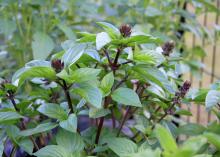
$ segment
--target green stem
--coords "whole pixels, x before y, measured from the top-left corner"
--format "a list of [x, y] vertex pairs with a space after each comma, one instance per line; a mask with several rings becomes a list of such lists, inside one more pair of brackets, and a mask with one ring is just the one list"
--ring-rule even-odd
[[16, 23], [18, 27], [19, 32], [21, 37], [25, 36], [24, 35], [20, 22], [18, 18], [18, 6], [15, 6], [15, 8], [13, 7], [15, 19], [16, 21]]

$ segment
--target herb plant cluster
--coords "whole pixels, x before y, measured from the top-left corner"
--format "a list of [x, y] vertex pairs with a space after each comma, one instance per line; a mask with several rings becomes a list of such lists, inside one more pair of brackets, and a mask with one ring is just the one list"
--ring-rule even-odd
[[[0, 117], [0, 151], [3, 157], [27, 156], [48, 157], [119, 157], [210, 157], [220, 157], [220, 126], [218, 121], [214, 121], [207, 126], [196, 124], [187, 123], [173, 115], [192, 115], [189, 111], [182, 109], [180, 105], [187, 105], [191, 102], [203, 104], [219, 118], [220, 83], [215, 83], [210, 89], [190, 90], [191, 83], [181, 78], [177, 67], [182, 60], [181, 54], [175, 50], [175, 45], [173, 41], [162, 43], [161, 39], [142, 32], [133, 31], [129, 25], [125, 24], [118, 28], [109, 23], [103, 22], [96, 23], [105, 31], [95, 34], [80, 32], [81, 37], [73, 42], [66, 42], [62, 43], [63, 50], [53, 55], [50, 60], [32, 60], [14, 74], [11, 81], [2, 79], [0, 87], [1, 102]], [[190, 136], [185, 140], [181, 140], [180, 134]]]

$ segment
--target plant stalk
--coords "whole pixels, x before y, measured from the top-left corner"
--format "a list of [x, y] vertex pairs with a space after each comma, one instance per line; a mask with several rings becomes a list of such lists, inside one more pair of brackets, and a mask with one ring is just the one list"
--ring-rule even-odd
[[119, 127], [119, 129], [117, 133], [117, 138], [119, 136], [123, 127], [125, 123], [128, 118], [131, 108], [131, 106], [128, 106], [126, 111], [124, 115], [121, 123]]
[[65, 80], [63, 80], [63, 84], [62, 87], [64, 91], [68, 104], [70, 111], [70, 113], [74, 113], [74, 108], [73, 110], [72, 102], [69, 91], [68, 87]]
[[165, 115], [162, 115], [160, 119], [152, 126], [152, 131], [155, 127], [155, 124], [159, 123], [168, 115], [168, 111], [172, 110], [175, 105], [175, 103], [173, 103], [168, 109], [167, 108], [164, 114]]
[[[98, 125], [98, 128], [95, 140], [95, 144], [98, 144], [99, 142], [99, 140], [101, 133], [104, 122], [104, 117], [105, 116], [101, 117]], [[104, 108], [107, 108], [111, 100], [111, 98], [110, 97], [106, 97], [105, 100], [104, 104]]]
[[116, 126], [116, 121], [113, 109], [111, 107], [111, 111], [112, 123], [112, 127], [115, 128]]
[[17, 148], [15, 147], [17, 146], [14, 146], [10, 154], [10, 157], [15, 157]]
[[[13, 94], [9, 93], [9, 98], [14, 107], [17, 112], [19, 112], [19, 109], [15, 106], [17, 105], [14, 99], [14, 98]], [[29, 137], [36, 149], [37, 150], [39, 150], [39, 148], [33, 137], [33, 136], [30, 135]], [[26, 127], [23, 121], [21, 119], [21, 129], [26, 130]]]
[[117, 65], [118, 64], [118, 60], [121, 53], [121, 48], [118, 48], [117, 51], [116, 56], [114, 60], [114, 63], [112, 64]]
[[101, 132], [104, 122], [104, 117], [101, 117], [99, 122], [97, 134], [96, 135], [95, 144], [98, 144], [99, 143], [99, 139], [101, 134]]

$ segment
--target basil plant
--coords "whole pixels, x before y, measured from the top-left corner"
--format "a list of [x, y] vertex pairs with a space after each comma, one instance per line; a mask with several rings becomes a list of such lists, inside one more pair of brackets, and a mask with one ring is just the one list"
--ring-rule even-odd
[[[118, 28], [109, 23], [98, 21], [97, 26], [103, 27], [103, 32], [95, 34], [84, 32], [78, 33], [82, 37], [74, 41], [69, 40], [61, 44], [63, 50], [52, 55], [50, 60], [32, 60], [14, 74], [11, 80], [1, 79], [0, 90], [1, 101], [0, 114], [0, 152], [3, 157], [23, 157], [27, 156], [46, 157], [140, 157], [203, 157], [220, 156], [220, 126], [218, 121], [214, 121], [207, 126], [197, 124], [187, 123], [179, 116], [191, 116], [190, 112], [181, 108], [193, 102], [201, 104], [205, 103], [206, 95], [213, 96], [213, 94], [207, 94], [209, 90], [199, 90], [193, 94], [190, 89], [191, 83], [183, 78], [178, 66], [183, 58], [175, 49], [175, 41], [169, 41], [162, 43], [160, 39], [145, 33], [132, 31], [131, 27], [125, 24]], [[213, 111], [218, 115], [220, 95], [212, 103]], [[219, 93], [220, 88], [216, 88], [215, 93]], [[209, 102], [214, 99], [207, 99]], [[183, 135], [187, 135], [185, 139]]]

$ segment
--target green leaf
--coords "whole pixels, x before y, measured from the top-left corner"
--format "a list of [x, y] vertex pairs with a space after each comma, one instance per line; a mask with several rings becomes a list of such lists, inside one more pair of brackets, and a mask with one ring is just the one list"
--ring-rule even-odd
[[4, 35], [6, 39], [11, 35], [12, 35], [15, 30], [16, 30], [16, 25], [15, 21], [14, 21], [7, 19], [0, 19], [0, 27], [1, 25], [0, 30], [0, 34], [4, 34]]
[[183, 17], [189, 20], [194, 20], [195, 18], [194, 14], [190, 12], [187, 10], [185, 10], [181, 8], [176, 8], [178, 9], [175, 9], [174, 13], [177, 14], [178, 14]]
[[34, 154], [35, 156], [40, 157], [70, 157], [70, 153], [69, 155], [68, 153], [65, 149], [64, 147], [56, 145], [49, 145], [47, 146], [42, 148], [38, 151], [35, 153]]
[[97, 24], [103, 28], [109, 35], [112, 39], [115, 39], [120, 36], [120, 32], [119, 32], [118, 28], [111, 24], [106, 22], [97, 22]]
[[96, 48], [91, 47], [93, 48], [87, 48], [85, 52], [83, 57], [86, 59], [81, 62], [87, 62], [91, 60], [92, 61], [96, 61], [100, 62], [100, 58], [99, 53], [94, 49]]
[[77, 118], [75, 114], [70, 114], [67, 120], [60, 121], [59, 125], [64, 129], [68, 131], [73, 132], [75, 133], [77, 130]]
[[100, 32], [102, 33], [98, 33], [96, 36], [96, 48], [97, 50], [101, 50], [101, 48], [102, 48], [106, 45], [111, 42], [111, 38], [109, 36], [106, 32]]
[[161, 157], [161, 152], [159, 148], [155, 149], [157, 150], [148, 149], [150, 148], [146, 149], [137, 153], [133, 154], [131, 154], [125, 157]]
[[150, 50], [148, 49], [140, 51], [145, 54], [151, 55], [153, 57], [154, 61], [157, 66], [161, 65], [162, 63], [166, 61], [166, 59], [164, 55], [162, 53], [163, 49], [162, 51], [162, 48], [159, 47], [154, 50]]
[[206, 154], [201, 154], [193, 156], [194, 157], [214, 157], [212, 155]]
[[81, 38], [76, 41], [81, 42], [83, 43], [84, 42], [94, 42], [95, 44], [96, 38], [96, 34], [93, 34], [85, 32], [78, 32], [80, 33], [76, 33], [82, 36]]
[[199, 46], [196, 46], [192, 48], [192, 52], [193, 56], [197, 56], [201, 58], [206, 56], [206, 53], [203, 48]]
[[216, 12], [218, 15], [219, 13], [220, 12], [218, 7], [215, 6], [217, 5], [214, 5], [211, 1], [207, 0], [193, 0], [203, 4], [207, 9], [209, 11]]
[[190, 136], [203, 134], [202, 133], [207, 129], [201, 125], [192, 123], [188, 123], [190, 124], [186, 124], [178, 127], [177, 129], [177, 133], [180, 134], [188, 135]]
[[54, 118], [60, 120], [60, 121], [65, 120], [68, 118], [67, 114], [62, 107], [61, 107], [57, 104], [49, 103], [45, 103], [39, 106], [37, 110], [41, 113], [51, 118]]
[[191, 154], [188, 156], [191, 156], [197, 154], [202, 147], [203, 146], [207, 143], [207, 142], [206, 138], [205, 138], [201, 136], [195, 136], [197, 137], [192, 137], [186, 140], [182, 146], [181, 146], [180, 150], [187, 152], [189, 153], [187, 154]]
[[210, 90], [207, 95], [205, 101], [206, 110], [207, 108], [208, 110], [211, 109], [211, 108], [219, 103], [220, 103], [220, 91], [212, 90]]
[[80, 152], [84, 149], [84, 145], [85, 146], [82, 138], [78, 133], [74, 133], [63, 130], [59, 130], [58, 134], [56, 136], [56, 140], [58, 145], [63, 147], [69, 152]]
[[72, 31], [70, 27], [69, 27], [64, 24], [59, 24], [58, 26], [64, 33], [68, 38], [69, 39], [73, 40], [74, 38], [75, 40], [76, 36], [73, 31]]
[[39, 124], [37, 127], [25, 130], [20, 132], [20, 135], [23, 136], [28, 136], [44, 132], [48, 131], [58, 126], [56, 125], [58, 124], [53, 123], [49, 123], [51, 122], [47, 123]]
[[192, 138], [187, 139], [187, 141], [185, 141], [181, 147], [174, 153], [170, 154], [166, 153], [166, 156], [164, 152], [164, 156], [171, 157], [194, 157], [198, 152], [199, 154], [201, 150], [206, 143], [207, 142], [206, 138], [205, 138], [201, 136], [197, 136]]
[[19, 78], [23, 73], [29, 70], [33, 67], [45, 67], [50, 68], [51, 66], [50, 62], [46, 61], [38, 60], [33, 60], [29, 62], [24, 65], [26, 66], [20, 69], [15, 72], [12, 78], [12, 83], [16, 85], [18, 84]]
[[52, 51], [53, 50], [55, 46], [53, 41], [47, 34], [40, 32], [36, 32], [33, 36], [32, 48], [34, 59], [46, 59]]
[[7, 125], [6, 129], [5, 129], [7, 136], [8, 138], [9, 136], [9, 139], [15, 143], [18, 143], [18, 139], [21, 137], [19, 136], [20, 130], [17, 126], [13, 125]]
[[137, 94], [136, 92], [135, 94], [135, 91], [128, 88], [119, 88], [115, 90], [112, 94], [112, 96], [111, 94], [113, 100], [117, 102], [125, 105], [138, 107], [142, 107], [142, 105]]
[[54, 70], [50, 67], [41, 67], [35, 66], [37, 67], [29, 67], [20, 69], [17, 73], [15, 73], [12, 80], [13, 84], [19, 86], [27, 79], [38, 78], [36, 77], [41, 78], [46, 78], [50, 80], [55, 80], [56, 78], [56, 74]]
[[162, 11], [157, 8], [150, 6], [148, 6], [145, 10], [145, 15], [151, 17], [160, 16], [164, 15]]
[[89, 111], [89, 117], [92, 118], [99, 118], [107, 115], [111, 112], [110, 111], [109, 109], [104, 109], [90, 108]]
[[140, 44], [153, 43], [159, 43], [161, 42], [159, 38], [154, 37], [150, 35], [134, 35], [136, 36], [132, 36], [129, 38], [122, 39], [122, 43], [126, 45]]
[[23, 139], [20, 141], [19, 141], [18, 145], [26, 152], [31, 155], [33, 151], [34, 146], [32, 142], [29, 138], [25, 138]]
[[4, 149], [4, 142], [2, 141], [0, 141], [0, 156], [2, 156]]
[[220, 150], [220, 135], [214, 133], [208, 132], [207, 132], [203, 134], [205, 138], [206, 137], [208, 141], [208, 142], [212, 144], [219, 150]]
[[169, 81], [166, 75], [163, 73], [158, 69], [154, 67], [150, 67], [139, 65], [141, 66], [135, 66], [133, 69], [134, 72], [138, 74], [141, 78], [148, 82], [151, 81], [158, 85], [164, 89], [168, 91], [173, 94], [175, 93], [175, 89], [174, 91], [172, 84]]
[[179, 110], [175, 111], [175, 114], [182, 116], [183, 115], [188, 116], [192, 116], [192, 113], [190, 111], [182, 109], [177, 109]]
[[79, 69], [78, 69], [72, 72], [71, 72], [70, 76], [71, 74], [71, 79], [78, 83], [85, 82], [92, 80], [96, 80], [97, 76], [101, 71], [100, 69], [86, 68], [81, 68]]
[[199, 103], [204, 103], [205, 101], [206, 96], [209, 90], [207, 89], [202, 89], [196, 90], [198, 89], [194, 89], [190, 90], [186, 96], [192, 99], [194, 102]]
[[64, 54], [62, 58], [62, 60], [64, 63], [65, 67], [71, 66], [73, 64], [82, 56], [85, 51], [87, 47], [87, 44], [81, 43], [74, 43], [73, 46], [68, 49]]
[[62, 70], [61, 72], [57, 74], [58, 77], [63, 79], [69, 83], [71, 84], [72, 83], [78, 83], [87, 82], [93, 80], [97, 80], [97, 76], [100, 72], [101, 71], [100, 69], [86, 68], [81, 68], [70, 72], [70, 74], [67, 73], [66, 70]]
[[199, 26], [198, 28], [196, 24], [182, 23], [181, 24], [182, 29], [186, 30], [193, 33], [196, 37], [201, 38], [203, 37], [203, 35], [202, 28], [201, 30]]
[[51, 63], [49, 61], [41, 60], [33, 60], [25, 64], [25, 67], [51, 67]]
[[16, 112], [10, 111], [6, 111], [8, 112], [0, 112], [0, 123], [6, 122], [14, 120], [17, 120], [24, 117]]
[[152, 65], [156, 63], [155, 58], [149, 53], [144, 53], [136, 52], [138, 53], [134, 53], [133, 60], [134, 58], [134, 61], [141, 63], [149, 64], [153, 64]]
[[101, 105], [102, 101], [102, 94], [100, 90], [96, 87], [94, 87], [91, 85], [87, 83], [82, 83], [78, 85], [80, 86], [72, 91], [76, 93], [77, 94], [78, 94], [88, 102], [92, 105], [97, 108], [101, 108], [102, 104]]
[[119, 156], [121, 157], [125, 157], [130, 155], [132, 153], [137, 153], [137, 145], [133, 142], [132, 141], [125, 138], [116, 138], [112, 137], [114, 138], [107, 138], [106, 141], [108, 145], [109, 148]]
[[112, 72], [111, 72], [107, 74], [103, 77], [103, 78], [101, 82], [101, 83], [100, 87], [102, 91], [104, 96], [107, 96], [111, 91], [111, 89], [114, 83], [114, 76]]
[[177, 151], [178, 148], [177, 145], [170, 132], [166, 129], [160, 125], [158, 125], [160, 124], [156, 125], [155, 132], [156, 136], [160, 143], [163, 149], [167, 152], [171, 153]]
[[149, 94], [153, 94], [154, 96], [159, 97], [162, 99], [166, 99], [166, 93], [163, 89], [163, 88], [154, 83], [150, 83], [152, 84], [147, 88], [147, 92], [148, 90]]

